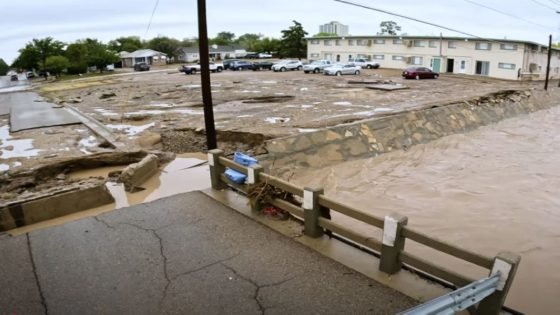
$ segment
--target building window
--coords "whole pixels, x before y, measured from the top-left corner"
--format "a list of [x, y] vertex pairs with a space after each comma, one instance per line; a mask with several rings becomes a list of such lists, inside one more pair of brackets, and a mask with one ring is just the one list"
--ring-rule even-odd
[[425, 47], [425, 41], [421, 40], [414, 40], [414, 47]]
[[500, 49], [503, 50], [517, 50], [517, 45], [515, 44], [508, 43], [506, 44], [500, 44]]
[[434, 40], [430, 40], [429, 43], [429, 47], [432, 48], [437, 48], [438, 46], [437, 47], [437, 42]]
[[393, 42], [393, 44], [403, 44], [403, 40], [401, 39], [394, 39]]
[[317, 53], [311, 53], [310, 56], [312, 58], [318, 58], [320, 55]]
[[507, 63], [500, 63], [499, 62], [498, 67], [502, 69], [514, 70], [516, 69], [516, 65], [515, 64]]
[[324, 40], [324, 45], [327, 46], [331, 46], [331, 41], [329, 40]]
[[337, 54], [336, 57], [336, 62], [340, 62], [340, 54]]
[[491, 50], [491, 44], [487, 42], [477, 42], [475, 48], [477, 50]]
[[369, 56], [364, 54], [358, 54], [357, 57], [357, 59], [369, 59]]
[[385, 44], [385, 39], [375, 39], [374, 42], [374, 44]]
[[454, 41], [449, 41], [448, 44], [448, 48], [453, 49], [457, 48], [456, 47], [456, 42]]
[[313, 39], [315, 40], [311, 40], [310, 42], [312, 45], [316, 45], [320, 43], [319, 40]]
[[423, 57], [422, 57], [414, 56], [416, 57], [411, 57], [411, 64], [416, 65], [422, 65], [423, 63]]
[[350, 39], [348, 41], [348, 45], [350, 46], [354, 46], [354, 40]]
[[401, 61], [405, 59], [403, 58], [405, 57], [397, 55], [393, 55], [392, 57], [392, 61], [393, 60]]
[[352, 55], [348, 55], [348, 60], [349, 62], [352, 58]]
[[367, 46], [368, 42], [367, 40], [357, 40], [357, 45], [360, 46]]
[[335, 44], [336, 46], [340, 46], [341, 44], [341, 40], [336, 40]]
[[373, 55], [373, 59], [378, 60], [384, 60], [384, 55]]

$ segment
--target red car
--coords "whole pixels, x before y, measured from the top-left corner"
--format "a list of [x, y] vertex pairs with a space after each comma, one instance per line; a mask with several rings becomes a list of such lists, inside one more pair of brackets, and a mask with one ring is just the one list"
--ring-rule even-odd
[[439, 73], [435, 72], [434, 73], [431, 69], [424, 67], [409, 67], [403, 71], [402, 76], [406, 79], [418, 79], [416, 80], [428, 78], [436, 79], [439, 77]]

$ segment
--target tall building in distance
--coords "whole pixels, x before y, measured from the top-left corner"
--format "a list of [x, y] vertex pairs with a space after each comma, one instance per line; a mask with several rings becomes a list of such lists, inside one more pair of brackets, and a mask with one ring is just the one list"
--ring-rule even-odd
[[320, 25], [319, 30], [320, 33], [331, 33], [335, 34], [339, 36], [348, 36], [349, 34], [349, 28], [348, 26], [336, 21], [330, 21], [332, 22], [326, 24]]

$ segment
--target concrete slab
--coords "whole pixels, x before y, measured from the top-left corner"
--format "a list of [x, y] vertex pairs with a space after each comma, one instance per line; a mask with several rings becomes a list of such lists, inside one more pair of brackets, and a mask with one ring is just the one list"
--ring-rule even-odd
[[377, 90], [392, 91], [397, 90], [410, 89], [408, 88], [410, 87], [399, 84], [375, 84], [373, 85], [369, 85], [365, 88]]
[[[415, 301], [317, 253], [220, 204], [198, 191], [175, 196], [77, 221], [63, 225], [29, 233], [29, 247], [20, 246], [18, 250], [27, 253], [29, 248], [35, 263], [37, 276], [49, 314], [254, 314], [273, 313], [316, 314], [367, 313], [392, 314], [415, 305]], [[28, 281], [19, 272], [0, 274], [0, 279]], [[0, 266], [13, 258], [9, 255], [0, 255]], [[14, 298], [1, 300], [0, 309], [11, 304]], [[18, 242], [25, 242], [26, 234], [15, 237]]]
[[66, 108], [56, 107], [52, 104], [41, 102], [35, 102], [37, 103], [26, 104], [23, 106], [12, 106], [10, 113], [10, 131], [13, 132], [30, 129], [62, 125], [81, 124], [81, 121], [71, 114]]

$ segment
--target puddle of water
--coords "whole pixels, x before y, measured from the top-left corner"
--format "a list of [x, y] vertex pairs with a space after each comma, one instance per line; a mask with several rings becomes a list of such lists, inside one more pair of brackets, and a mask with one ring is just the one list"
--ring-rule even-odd
[[149, 103], [151, 104], [147, 105], [148, 107], [163, 108], [170, 108], [175, 107], [175, 104], [169, 103]]
[[246, 90], [242, 90], [244, 91], [240, 91], [240, 93], [260, 93], [261, 91], [252, 90], [254, 91]]
[[125, 113], [126, 116], [141, 115], [160, 115], [165, 113], [168, 111], [160, 110], [140, 110], [138, 111]]
[[255, 115], [251, 115], [245, 114], [247, 115], [242, 115], [236, 117], [238, 118], [247, 118], [252, 117]]
[[338, 105], [345, 106], [352, 105], [352, 103], [347, 101], [342, 101], [338, 102], [334, 102], [333, 105]]
[[290, 118], [276, 117], [269, 117], [264, 120], [269, 123], [275, 124], [280, 122], [281, 123], [289, 122], [290, 120]]
[[298, 128], [298, 132], [302, 133], [313, 132], [319, 131], [319, 129], [312, 129], [302, 128]]
[[8, 171], [10, 168], [10, 166], [8, 164], [0, 163], [0, 172]]
[[[9, 126], [2, 126], [0, 129], [0, 151], [3, 153], [0, 155], [0, 159], [5, 159], [21, 157], [30, 157], [37, 156], [42, 150], [38, 149], [34, 149], [33, 144], [34, 139], [25, 139], [13, 140], [10, 134], [9, 130]], [[9, 150], [6, 148], [13, 147], [13, 149]]]
[[264, 84], [275, 84], [278, 82], [276, 81], [269, 80], [267, 81], [260, 81]]
[[204, 113], [202, 111], [189, 109], [176, 109], [171, 111], [172, 112], [181, 114], [198, 115], [203, 115]]
[[381, 107], [379, 108], [375, 108], [374, 111], [377, 112], [387, 112], [392, 111], [395, 109], [389, 108], [385, 108]]
[[153, 121], [152, 123], [147, 124], [138, 126], [121, 124], [119, 125], [108, 124], [107, 127], [118, 131], [122, 131], [123, 132], [129, 136], [133, 136], [138, 134], [156, 125]]
[[93, 110], [99, 113], [104, 116], [117, 116], [120, 114], [101, 108], [96, 108]]

